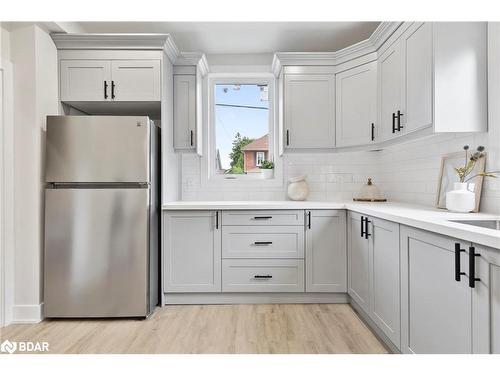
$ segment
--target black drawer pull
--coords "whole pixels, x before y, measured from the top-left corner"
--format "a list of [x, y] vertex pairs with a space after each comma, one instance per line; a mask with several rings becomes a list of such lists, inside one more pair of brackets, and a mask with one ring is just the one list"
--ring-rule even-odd
[[289, 141], [290, 139], [289, 134], [289, 130], [286, 130], [286, 145], [289, 146]]
[[460, 254], [461, 252], [465, 252], [466, 251], [460, 248], [460, 243], [455, 243], [455, 280], [458, 282], [462, 281], [461, 280], [461, 275], [465, 275], [465, 272], [461, 272], [461, 265]]
[[475, 253], [475, 247], [469, 247], [469, 287], [471, 288], [475, 288], [475, 282], [481, 280], [480, 278], [476, 278], [475, 275], [475, 261], [476, 257], [480, 257], [481, 255]]
[[270, 245], [274, 242], [270, 241], [256, 241], [255, 240], [254, 245]]
[[113, 80], [111, 82], [111, 98], [114, 99], [115, 99], [115, 84]]
[[193, 146], [194, 144], [194, 138], [193, 140], [194, 133], [192, 129], [190, 132], [190, 146]]
[[256, 216], [252, 219], [257, 220], [265, 220], [272, 219], [272, 216]]
[[107, 91], [108, 85], [107, 81], [104, 81], [104, 99], [107, 99], [108, 97]]
[[371, 123], [371, 141], [374, 141], [375, 139], [375, 128], [374, 123]]
[[308, 211], [308, 229], [311, 229], [311, 211]]
[[271, 279], [272, 277], [272, 275], [254, 275], [254, 279]]
[[396, 113], [392, 113], [392, 133], [394, 134], [396, 131], [396, 122], [395, 124], [396, 118]]
[[371, 223], [370, 219], [369, 221], [368, 218], [369, 217], [365, 218], [365, 231], [364, 236], [365, 234], [365, 239], [368, 239], [369, 235], [370, 237], [371, 235], [368, 230], [368, 223]]
[[219, 213], [220, 212], [216, 211], [216, 216], [215, 214], [216, 218], [215, 216], [216, 220], [215, 227], [217, 229], [219, 229]]
[[361, 237], [362, 237], [366, 236], [364, 234], [364, 220], [365, 220], [364, 216], [361, 216], [361, 226], [360, 224], [361, 232]]
[[401, 129], [405, 126], [401, 125], [401, 116], [403, 116], [403, 115], [400, 111], [399, 109], [397, 112], [397, 118], [398, 122], [397, 131], [401, 131]]

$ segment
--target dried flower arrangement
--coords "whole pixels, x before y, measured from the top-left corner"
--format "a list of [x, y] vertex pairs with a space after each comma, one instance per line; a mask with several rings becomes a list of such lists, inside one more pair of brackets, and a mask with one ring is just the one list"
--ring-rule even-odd
[[459, 178], [461, 183], [465, 183], [478, 176], [489, 177], [497, 178], [496, 174], [500, 173], [500, 171], [487, 171], [478, 173], [471, 176], [471, 172], [472, 173], [477, 162], [481, 159], [485, 157], [485, 146], [478, 146], [476, 150], [469, 155], [469, 151], [470, 147], [466, 144], [463, 148], [465, 152], [465, 161], [463, 167], [454, 168]]

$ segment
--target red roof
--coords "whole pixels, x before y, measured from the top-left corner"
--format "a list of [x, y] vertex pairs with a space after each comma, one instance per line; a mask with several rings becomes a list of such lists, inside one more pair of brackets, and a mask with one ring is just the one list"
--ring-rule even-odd
[[243, 151], [267, 151], [269, 148], [268, 136], [267, 134], [262, 137], [255, 140], [242, 148]]

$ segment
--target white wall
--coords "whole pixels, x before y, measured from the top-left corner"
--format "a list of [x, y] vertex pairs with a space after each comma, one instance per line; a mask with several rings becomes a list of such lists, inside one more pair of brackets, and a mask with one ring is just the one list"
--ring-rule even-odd
[[42, 291], [43, 229], [43, 170], [45, 143], [45, 115], [58, 114], [57, 63], [57, 51], [48, 33], [35, 24], [28, 24], [10, 31], [11, 57], [14, 68], [14, 122], [15, 128], [14, 137], [15, 233], [15, 293], [13, 315], [14, 321], [38, 321], [41, 316]]

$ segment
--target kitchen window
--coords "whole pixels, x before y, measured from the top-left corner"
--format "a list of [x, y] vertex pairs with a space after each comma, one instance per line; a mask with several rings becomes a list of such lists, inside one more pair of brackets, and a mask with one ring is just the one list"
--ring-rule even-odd
[[[251, 75], [213, 73], [208, 76], [208, 101], [209, 105], [207, 151], [207, 172], [202, 171], [208, 181], [217, 183], [218, 180], [221, 185], [243, 183], [253, 185], [258, 181], [267, 185], [275, 184], [277, 170], [275, 152], [277, 150], [275, 132], [274, 89], [274, 78], [271, 74]], [[262, 181], [262, 173], [260, 167], [265, 160], [275, 161], [275, 174], [274, 183], [270, 181]]]

